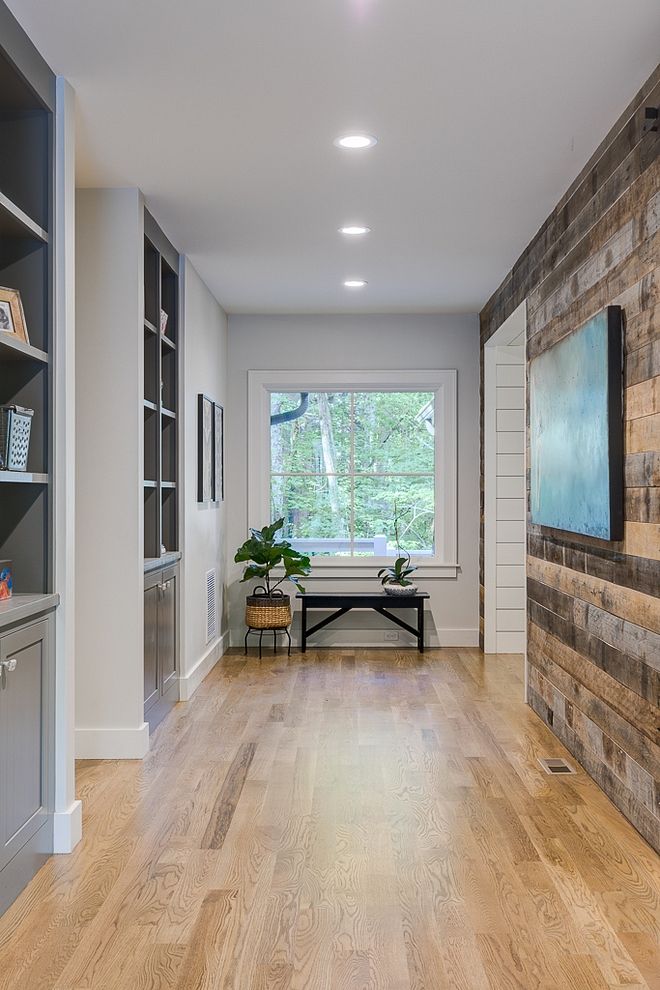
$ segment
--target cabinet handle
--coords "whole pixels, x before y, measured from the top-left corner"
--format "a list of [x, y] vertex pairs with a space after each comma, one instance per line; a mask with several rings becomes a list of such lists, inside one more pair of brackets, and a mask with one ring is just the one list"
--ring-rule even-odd
[[0, 662], [0, 668], [7, 672], [11, 672], [15, 670], [17, 666], [17, 661], [14, 657], [5, 661]]

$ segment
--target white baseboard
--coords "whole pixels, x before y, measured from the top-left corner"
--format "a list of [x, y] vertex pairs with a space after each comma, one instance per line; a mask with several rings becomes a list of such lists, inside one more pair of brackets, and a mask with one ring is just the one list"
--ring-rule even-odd
[[510, 632], [502, 631], [498, 631], [496, 637], [497, 653], [509, 653], [513, 654], [524, 653], [526, 649], [526, 631], [516, 631]]
[[133, 729], [125, 728], [79, 728], [75, 729], [76, 759], [142, 759], [149, 752], [149, 728], [148, 723], [144, 722], [141, 727]]
[[53, 833], [54, 853], [59, 854], [70, 853], [82, 838], [82, 802], [76, 799], [65, 812], [55, 812], [53, 819]]
[[460, 647], [479, 647], [479, 628], [460, 628], [458, 629], [440, 629], [430, 636], [429, 648]]
[[189, 701], [196, 690], [227, 650], [229, 646], [229, 632], [227, 629], [211, 646], [208, 650], [197, 662], [187, 675], [179, 677], [180, 701]]
[[[328, 629], [315, 634], [308, 642], [308, 649], [321, 648], [353, 649], [370, 648], [414, 649], [417, 645], [414, 637], [402, 630], [397, 641], [384, 640], [384, 630], [364, 629], [354, 629]], [[452, 629], [442, 628], [431, 630], [426, 629], [425, 648], [479, 647], [479, 628]], [[265, 655], [272, 651], [272, 635], [266, 633], [263, 639], [262, 648]], [[286, 639], [279, 635], [277, 642], [278, 653], [287, 648]], [[299, 648], [300, 642], [297, 632], [292, 637], [293, 648]], [[258, 637], [253, 636], [249, 645], [253, 648], [258, 642]], [[236, 646], [243, 646], [243, 639], [236, 638]]]

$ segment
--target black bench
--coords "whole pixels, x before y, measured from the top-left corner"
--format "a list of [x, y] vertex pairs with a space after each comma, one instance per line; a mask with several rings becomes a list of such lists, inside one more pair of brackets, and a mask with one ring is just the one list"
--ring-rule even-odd
[[[296, 595], [302, 602], [302, 611], [301, 646], [302, 652], [306, 652], [307, 638], [353, 609], [371, 609], [383, 615], [392, 622], [415, 636], [420, 654], [424, 651], [424, 601], [430, 597], [426, 592], [402, 595], [388, 595], [384, 592], [378, 593], [361, 592], [355, 593], [334, 592], [318, 593], [305, 592]], [[387, 609], [415, 609], [417, 613], [417, 623], [415, 628]], [[308, 628], [308, 609], [328, 609], [336, 609], [333, 613]]]

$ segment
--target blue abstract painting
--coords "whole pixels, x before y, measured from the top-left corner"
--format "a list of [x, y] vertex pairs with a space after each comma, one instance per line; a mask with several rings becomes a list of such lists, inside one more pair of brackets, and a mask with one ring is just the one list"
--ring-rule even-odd
[[621, 409], [621, 320], [619, 307], [610, 307], [531, 361], [529, 372], [530, 404], [530, 477], [531, 519], [533, 523], [609, 540], [622, 539], [622, 447], [623, 431]]

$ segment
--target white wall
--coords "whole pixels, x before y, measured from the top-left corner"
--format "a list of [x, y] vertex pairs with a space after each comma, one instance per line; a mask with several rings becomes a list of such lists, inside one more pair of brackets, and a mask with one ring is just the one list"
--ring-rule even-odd
[[80, 839], [82, 828], [82, 803], [75, 798], [75, 579], [75, 238], [75, 102], [73, 90], [64, 77], [57, 77], [56, 150], [56, 194], [55, 199], [57, 242], [55, 246], [55, 345], [53, 353], [53, 368], [55, 400], [54, 445], [55, 460], [54, 485], [55, 561], [55, 590], [60, 594], [61, 604], [56, 616], [55, 783], [54, 852], [69, 853]]
[[525, 579], [525, 408], [525, 368], [523, 347], [510, 345], [495, 348], [496, 403], [495, 412], [496, 452], [495, 472], [496, 498], [496, 608], [495, 613], [496, 635], [496, 652], [524, 653], [526, 620]]
[[143, 717], [143, 537], [141, 515], [143, 465], [141, 397], [143, 393], [143, 217], [141, 195], [137, 189], [81, 189], [76, 194], [76, 754], [83, 758], [141, 757], [148, 751], [148, 728]]
[[[226, 470], [228, 495], [228, 557], [231, 562], [236, 547], [245, 539], [248, 525], [263, 525], [263, 520], [247, 520], [247, 370], [337, 369], [342, 370], [456, 369], [458, 373], [458, 561], [460, 568], [457, 578], [419, 579], [420, 589], [430, 591], [429, 641], [431, 645], [477, 645], [478, 639], [479, 464], [479, 332], [477, 315], [239, 316], [229, 317], [229, 361]], [[311, 642], [320, 645], [385, 645], [384, 632], [394, 628], [378, 614], [353, 612], [321, 632]], [[241, 569], [231, 563], [229, 601], [232, 645], [242, 644], [245, 585], [237, 584]], [[306, 582], [306, 588], [329, 590], [365, 590], [365, 579], [311, 579]], [[401, 630], [400, 644], [409, 644], [413, 639]]]
[[[228, 646], [223, 590], [226, 577], [225, 545], [227, 503], [211, 504], [197, 503], [197, 398], [199, 393], [204, 393], [224, 406], [227, 413], [227, 317], [187, 258], [183, 263], [184, 307], [184, 441], [183, 460], [185, 467], [185, 507], [183, 525], [184, 534], [182, 568], [180, 687], [181, 700], [187, 700]], [[219, 635], [210, 643], [206, 643], [206, 573], [213, 568], [217, 568]]]
[[525, 370], [526, 305], [524, 300], [491, 337], [484, 348], [484, 650], [488, 653], [521, 653], [525, 651], [526, 634], [525, 564], [526, 552], [525, 459]]

